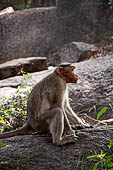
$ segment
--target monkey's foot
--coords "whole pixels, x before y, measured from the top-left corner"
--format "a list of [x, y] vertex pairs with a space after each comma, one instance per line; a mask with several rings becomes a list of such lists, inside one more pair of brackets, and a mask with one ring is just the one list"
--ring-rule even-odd
[[63, 136], [61, 140], [55, 142], [52, 144], [59, 145], [63, 145], [71, 143], [75, 143], [78, 139], [79, 138], [75, 135], [65, 135], [67, 136]]
[[87, 125], [72, 125], [72, 129], [75, 130], [79, 130], [87, 128], [93, 128], [93, 126], [89, 125], [85, 124]]
[[63, 136], [73, 136], [77, 137], [75, 133], [75, 130], [72, 129], [68, 131], [65, 131]]

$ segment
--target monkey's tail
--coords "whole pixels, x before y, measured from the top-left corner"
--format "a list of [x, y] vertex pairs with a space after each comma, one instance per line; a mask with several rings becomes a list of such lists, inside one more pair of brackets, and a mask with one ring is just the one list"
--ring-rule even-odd
[[30, 125], [29, 122], [25, 122], [27, 123], [21, 128], [17, 130], [14, 130], [10, 132], [7, 132], [0, 134], [0, 139], [2, 139], [15, 136], [18, 135], [23, 135], [32, 134], [33, 130], [34, 131]]

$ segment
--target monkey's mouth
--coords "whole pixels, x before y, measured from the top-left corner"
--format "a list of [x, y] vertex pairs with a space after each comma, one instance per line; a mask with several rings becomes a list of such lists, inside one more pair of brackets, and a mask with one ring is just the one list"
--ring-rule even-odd
[[72, 79], [74, 80], [68, 80], [67, 83], [72, 83], [76, 84], [77, 83], [77, 79]]
[[77, 83], [77, 80], [74, 80], [73, 83]]

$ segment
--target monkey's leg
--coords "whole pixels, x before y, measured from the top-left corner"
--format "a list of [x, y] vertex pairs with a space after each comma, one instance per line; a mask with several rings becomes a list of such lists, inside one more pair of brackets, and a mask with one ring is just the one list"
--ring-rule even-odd
[[[67, 136], [69, 135], [62, 136], [64, 131], [64, 116], [63, 111], [59, 108], [54, 108], [54, 109], [47, 111], [46, 112], [41, 114], [39, 119], [38, 122], [38, 127], [37, 132], [39, 128], [40, 131], [43, 131], [44, 130], [45, 132], [45, 127], [50, 130], [51, 134], [52, 134], [53, 144], [59, 145], [63, 145], [63, 144], [75, 142], [77, 139], [77, 137], [73, 136]], [[46, 125], [43, 130], [43, 126], [45, 123]]]
[[[71, 143], [76, 141], [77, 140], [77, 136], [67, 135], [61, 136], [63, 135], [64, 127], [65, 126], [64, 119], [66, 122], [66, 116], [60, 108], [56, 108], [56, 112], [55, 110], [56, 113], [51, 121], [50, 126], [50, 130], [52, 134], [53, 139], [53, 143], [57, 145], [63, 145], [67, 143]], [[70, 124], [68, 128], [70, 131]], [[68, 127], [68, 122], [66, 124]]]

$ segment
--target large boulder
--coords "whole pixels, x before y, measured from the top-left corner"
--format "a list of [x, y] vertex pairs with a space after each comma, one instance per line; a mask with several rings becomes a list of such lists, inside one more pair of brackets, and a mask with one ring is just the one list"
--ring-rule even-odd
[[58, 65], [59, 63], [66, 62], [74, 63], [86, 60], [92, 58], [90, 57], [95, 57], [95, 55], [96, 55], [99, 48], [95, 45], [94, 44], [90, 44], [82, 42], [69, 42], [71, 43], [66, 44], [62, 47], [55, 53], [53, 55], [54, 60], [53, 61], [53, 65]]
[[79, 0], [57, 0], [57, 39], [60, 39], [60, 45], [62, 45], [62, 44], [74, 41], [80, 41], [92, 43], [96, 43], [101, 41], [106, 40], [112, 35], [113, 31], [112, 32], [113, 24], [113, 12], [111, 8], [109, 6], [107, 1], [103, 0]]
[[3, 79], [15, 76], [23, 69], [24, 72], [30, 72], [28, 73], [42, 71], [42, 70], [46, 70], [48, 68], [47, 63], [47, 58], [43, 57], [31, 57], [29, 58], [21, 58], [12, 60], [7, 62], [0, 65], [0, 80]]
[[14, 14], [9, 14], [0, 16], [0, 63], [16, 58], [28, 57], [37, 56], [44, 56], [48, 57], [49, 61], [54, 59], [52, 56], [52, 54], [59, 50], [63, 45], [73, 41], [77, 41], [77, 42], [81, 41], [89, 43], [95, 43], [106, 40], [112, 35], [113, 21], [112, 23], [113, 17], [113, 12], [110, 8], [105, 0], [99, 0], [101, 1], [95, 0], [96, 1], [90, 0], [85, 1], [83, 0], [79, 1], [71, 0], [57, 0], [57, 7], [52, 7], [42, 8], [36, 9], [36, 8], [12, 13]]
[[56, 11], [55, 7], [51, 7], [51, 8], [38, 8], [20, 11], [17, 11], [12, 14], [1, 15], [0, 18], [0, 63], [2, 63], [13, 59], [22, 58], [32, 57], [41, 56], [48, 56], [49, 51], [53, 48], [54, 50], [54, 44], [53, 39], [55, 32], [54, 32], [56, 25]]

